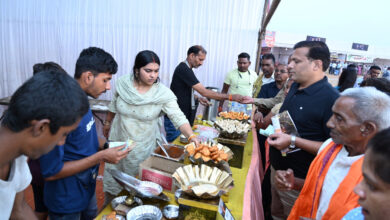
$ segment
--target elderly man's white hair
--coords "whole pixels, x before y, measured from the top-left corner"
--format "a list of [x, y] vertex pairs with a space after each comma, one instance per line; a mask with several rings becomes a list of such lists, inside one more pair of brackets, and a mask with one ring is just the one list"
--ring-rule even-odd
[[378, 127], [379, 131], [390, 127], [390, 97], [386, 94], [380, 91], [373, 87], [363, 87], [359, 88], [351, 88], [346, 90], [341, 93], [341, 97], [349, 97], [354, 99], [355, 101], [354, 107], [352, 109], [353, 112], [357, 117], [360, 122], [369, 121], [374, 122]]

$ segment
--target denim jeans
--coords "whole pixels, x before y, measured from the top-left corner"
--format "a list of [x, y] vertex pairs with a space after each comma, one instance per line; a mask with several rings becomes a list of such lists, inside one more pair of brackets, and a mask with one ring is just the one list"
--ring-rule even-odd
[[167, 116], [164, 116], [164, 126], [166, 134], [166, 138], [168, 142], [172, 142], [182, 133], [179, 130], [175, 129], [174, 125], [173, 124]]
[[91, 199], [86, 209], [80, 212], [72, 213], [61, 213], [63, 214], [58, 213], [54, 213], [50, 211], [49, 212], [49, 216], [50, 220], [93, 220], [97, 215], [97, 207], [96, 194], [94, 194]]

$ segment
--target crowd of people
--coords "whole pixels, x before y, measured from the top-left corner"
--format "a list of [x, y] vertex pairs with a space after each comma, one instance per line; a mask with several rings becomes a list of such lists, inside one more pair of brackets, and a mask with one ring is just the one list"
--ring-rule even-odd
[[[363, 210], [359, 215], [365, 214], [366, 219], [384, 219], [372, 206], [373, 201], [364, 204], [365, 198], [354, 189], [360, 183], [365, 181], [365, 177], [362, 173], [362, 165], [365, 152], [369, 142], [378, 132], [387, 131], [390, 113], [389, 82], [386, 78], [379, 78], [381, 73], [377, 66], [372, 66], [364, 77], [364, 81], [358, 84], [356, 80], [357, 70], [356, 65], [350, 64], [340, 76], [338, 85], [334, 87], [328, 82], [325, 72], [330, 64], [328, 47], [323, 42], [311, 42], [305, 41], [296, 44], [288, 62], [289, 82], [294, 81], [291, 86], [287, 83], [270, 97], [259, 96], [245, 100], [244, 103], [252, 103], [256, 105], [257, 109], [253, 119], [257, 126], [264, 129], [271, 123], [270, 116], [287, 110], [296, 126], [298, 134], [274, 133], [267, 138], [260, 136], [258, 139], [265, 173], [262, 185], [263, 204], [265, 219], [341, 219], [351, 210], [362, 205], [359, 210]], [[260, 95], [264, 90], [272, 91], [269, 86], [265, 85], [260, 88]], [[273, 68], [275, 77], [277, 72], [273, 61]], [[288, 151], [286, 156], [282, 155], [283, 150]], [[277, 111], [272, 110], [276, 105]], [[280, 107], [276, 104], [282, 103]]]
[[[98, 212], [95, 192], [99, 163], [105, 162], [103, 187], [106, 205], [122, 190], [107, 170], [116, 169], [133, 176], [138, 174], [139, 164], [150, 156], [161, 138], [160, 129], [165, 128], [167, 141], [172, 141], [182, 134], [191, 142], [198, 144], [198, 139], [191, 129], [198, 103], [209, 106], [209, 99], [220, 100], [219, 112], [225, 103], [230, 106], [235, 102], [247, 105], [247, 109], [254, 107], [253, 122], [259, 130], [272, 124], [271, 117], [287, 110], [297, 129], [297, 134], [275, 133], [267, 137], [258, 135], [264, 177], [262, 181], [262, 194], [265, 219], [364, 219], [386, 219], [390, 202], [390, 152], [388, 142], [390, 135], [390, 83], [375, 65], [371, 67], [362, 82], [357, 82], [357, 67], [351, 64], [341, 72], [338, 85], [334, 87], [328, 81], [326, 73], [330, 65], [330, 52], [326, 44], [318, 41], [303, 41], [297, 43], [287, 63], [277, 63], [272, 53], [263, 55], [261, 63], [262, 72], [258, 74], [250, 69], [250, 54], [243, 52], [238, 55], [237, 67], [227, 73], [221, 93], [206, 89], [199, 81], [192, 70], [202, 65], [208, 53], [200, 44], [188, 48], [186, 59], [177, 65], [169, 89], [159, 81], [160, 58], [151, 50], [141, 51], [136, 55], [132, 72], [118, 78], [103, 128], [104, 137], [99, 137], [87, 97], [97, 98], [111, 87], [110, 81], [117, 71], [118, 66], [114, 58], [103, 49], [92, 47], [84, 49], [78, 57], [73, 78], [58, 64], [51, 62], [33, 65], [33, 76], [13, 94], [8, 108], [1, 117], [0, 138], [0, 190], [2, 210], [0, 219], [94, 219]], [[34, 194], [35, 214], [24, 198], [24, 191], [31, 182]], [[125, 141], [129, 139], [135, 141], [132, 146], [109, 147], [108, 141]], [[164, 115], [164, 123], [159, 119]]]

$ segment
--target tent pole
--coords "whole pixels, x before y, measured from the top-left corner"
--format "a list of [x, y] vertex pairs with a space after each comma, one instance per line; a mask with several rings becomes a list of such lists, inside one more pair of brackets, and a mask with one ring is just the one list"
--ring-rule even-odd
[[272, 17], [278, 6], [281, 1], [282, 0], [273, 0], [269, 11], [266, 14], [266, 10], [268, 6], [269, 2], [268, 0], [265, 0], [264, 5], [263, 11], [263, 15], [261, 25], [258, 36], [258, 45], [256, 59], [255, 70], [258, 74], [260, 70], [260, 61], [262, 46], [262, 41], [264, 40], [267, 26]]

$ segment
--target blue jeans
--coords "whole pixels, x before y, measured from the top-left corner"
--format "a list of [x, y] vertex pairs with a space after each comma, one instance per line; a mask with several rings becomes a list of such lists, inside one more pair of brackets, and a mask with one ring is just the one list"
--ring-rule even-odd
[[182, 133], [179, 130], [175, 129], [174, 125], [173, 124], [167, 116], [164, 116], [164, 126], [166, 134], [166, 138], [168, 142], [172, 142]]
[[97, 207], [96, 194], [94, 194], [91, 199], [86, 209], [80, 212], [72, 213], [63, 213], [65, 214], [54, 213], [49, 211], [49, 216], [50, 220], [93, 220], [97, 215]]

